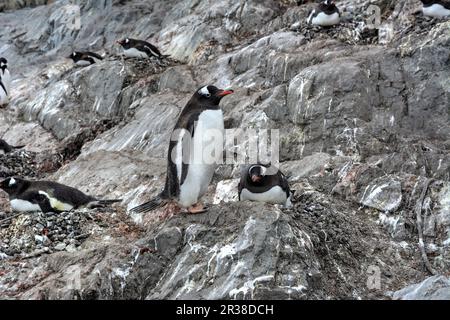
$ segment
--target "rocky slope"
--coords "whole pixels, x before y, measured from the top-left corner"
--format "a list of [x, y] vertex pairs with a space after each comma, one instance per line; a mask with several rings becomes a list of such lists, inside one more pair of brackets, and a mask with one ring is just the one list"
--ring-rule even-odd
[[[6, 1], [0, 9], [0, 55], [8, 58], [14, 81], [10, 106], [0, 110], [0, 136], [12, 144], [27, 144], [26, 148], [11, 155], [0, 155], [0, 176], [19, 174], [34, 178], [50, 178], [95, 195], [125, 199], [111, 210], [78, 212], [62, 215], [13, 215], [9, 210], [6, 195], [2, 194], [0, 220], [0, 297], [15, 299], [180, 299], [184, 298], [217, 299], [381, 299], [448, 298], [450, 255], [450, 31], [450, 20], [433, 21], [416, 12], [421, 2], [413, 0], [338, 1], [345, 21], [334, 29], [313, 28], [303, 23], [314, 4], [307, 1], [239, 0], [218, 1], [198, 0], [141, 1], [137, 0], [59, 1]], [[223, 165], [218, 169], [206, 201], [212, 204], [208, 213], [196, 216], [165, 216], [162, 212], [130, 216], [125, 210], [156, 195], [164, 184], [167, 141], [178, 114], [197, 87], [209, 83], [236, 89], [235, 94], [222, 102], [227, 128], [279, 129], [281, 167], [297, 191], [295, 207], [287, 209], [269, 205], [235, 202], [239, 166]], [[146, 61], [123, 60], [114, 40], [127, 36], [150, 40], [172, 57], [166, 67]], [[66, 57], [74, 50], [92, 50], [106, 55], [105, 61], [86, 68], [76, 68]], [[418, 216], [422, 217], [422, 231], [430, 269], [436, 276], [430, 277], [419, 248]], [[382, 21], [375, 29], [368, 23], [370, 16], [369, 3], [379, 7]]]

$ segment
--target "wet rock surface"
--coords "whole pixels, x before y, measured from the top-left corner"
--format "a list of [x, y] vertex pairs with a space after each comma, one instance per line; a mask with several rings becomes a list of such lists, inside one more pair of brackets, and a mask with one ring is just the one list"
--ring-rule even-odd
[[[0, 199], [0, 296], [15, 299], [362, 299], [412, 299], [445, 298], [450, 262], [450, 68], [450, 21], [429, 19], [420, 15], [420, 0], [339, 1], [344, 21], [336, 28], [311, 27], [304, 23], [314, 3], [289, 1], [114, 1], [59, 1], [7, 1], [1, 6], [0, 55], [8, 58], [13, 80], [10, 104], [0, 111], [0, 136], [12, 144], [27, 146], [23, 149], [0, 157], [0, 177], [19, 175], [35, 179], [50, 179], [70, 185], [90, 194], [123, 199], [122, 203], [110, 209], [53, 214], [18, 215], [11, 213], [5, 193]], [[296, 193], [293, 209], [235, 201], [239, 166], [221, 165], [205, 198], [211, 210], [197, 216], [168, 215], [164, 208], [150, 214], [130, 216], [125, 211], [157, 194], [164, 185], [168, 140], [178, 114], [196, 88], [207, 83], [235, 89], [235, 94], [222, 101], [227, 128], [279, 129], [281, 166]], [[128, 36], [149, 40], [171, 57], [165, 62], [123, 59], [114, 40]], [[92, 50], [105, 56], [105, 60], [85, 68], [75, 67], [65, 58], [74, 50]], [[439, 275], [430, 278], [418, 247], [417, 207], [423, 220], [422, 230], [427, 259]], [[380, 7], [381, 25], [372, 26], [368, 9], [370, 4]], [[243, 144], [252, 138], [243, 136]]]

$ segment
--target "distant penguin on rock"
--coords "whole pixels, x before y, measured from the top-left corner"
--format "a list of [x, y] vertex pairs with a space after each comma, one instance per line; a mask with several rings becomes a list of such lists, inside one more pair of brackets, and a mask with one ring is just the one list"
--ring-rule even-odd
[[145, 213], [163, 205], [172, 199], [192, 214], [205, 212], [206, 208], [198, 201], [206, 193], [218, 163], [223, 160], [224, 121], [223, 114], [219, 104], [224, 97], [233, 93], [233, 90], [223, 90], [209, 84], [197, 90], [182, 111], [174, 128], [168, 150], [168, 161], [166, 181], [164, 189], [159, 196], [148, 202], [135, 208], [131, 209], [131, 213]]
[[332, 26], [336, 25], [340, 23], [340, 14], [339, 10], [332, 0], [325, 0], [318, 5], [311, 13], [308, 18], [307, 22], [310, 24], [326, 27]]
[[11, 152], [16, 149], [20, 149], [24, 147], [25, 146], [12, 146], [8, 144], [5, 140], [1, 139], [0, 140], [0, 154], [6, 154]]
[[448, 17], [450, 18], [450, 1], [438, 0], [421, 0], [422, 4], [423, 4], [422, 9], [423, 15], [427, 16], [440, 19]]
[[291, 197], [293, 193], [289, 186], [287, 179], [281, 171], [273, 167], [260, 164], [256, 164], [244, 167], [241, 173], [241, 179], [238, 186], [239, 201], [251, 200], [250, 201], [262, 202], [274, 204], [280, 204], [289, 207], [292, 205], [291, 201]]
[[106, 206], [123, 200], [100, 200], [86, 194], [74, 188], [65, 185], [50, 181], [31, 181], [18, 177], [10, 177], [0, 183], [0, 189], [3, 189], [9, 196], [11, 208], [15, 211], [20, 212], [29, 212], [40, 211], [41, 207], [36, 199], [37, 194], [42, 195], [48, 198], [51, 207], [51, 211], [57, 212], [64, 211], [68, 211], [82, 207], [92, 208]]
[[10, 91], [11, 83], [11, 77], [8, 68], [6, 59], [2, 57], [1, 59], [0, 57], [0, 107], [5, 105], [8, 104], [9, 100]]
[[161, 53], [157, 47], [145, 41], [128, 38], [123, 39], [116, 42], [121, 45], [123, 49], [124, 55], [129, 58], [139, 58], [148, 59], [154, 57], [161, 60], [165, 58], [169, 57], [169, 55], [165, 55], [161, 54]]
[[12, 82], [10, 73], [8, 69], [8, 63], [7, 59], [2, 57], [1, 59], [0, 57], [0, 78], [2, 78], [2, 81], [5, 87], [7, 92], [10, 92], [11, 86], [11, 82]]
[[79, 66], [88, 66], [94, 64], [99, 61], [104, 59], [103, 58], [103, 57], [95, 53], [91, 52], [79, 52], [75, 51], [69, 56], [70, 60], [71, 58], [75, 64]]
[[6, 87], [5, 83], [4, 83], [2, 78], [0, 75], [0, 107], [3, 106], [7, 105], [9, 101], [9, 92]]

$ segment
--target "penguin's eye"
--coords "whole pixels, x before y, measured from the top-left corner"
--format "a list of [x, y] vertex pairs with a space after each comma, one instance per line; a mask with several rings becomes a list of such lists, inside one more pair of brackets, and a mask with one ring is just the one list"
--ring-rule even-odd
[[211, 94], [209, 93], [204, 95], [206, 96], [205, 97], [209, 98], [210, 96], [211, 98]]

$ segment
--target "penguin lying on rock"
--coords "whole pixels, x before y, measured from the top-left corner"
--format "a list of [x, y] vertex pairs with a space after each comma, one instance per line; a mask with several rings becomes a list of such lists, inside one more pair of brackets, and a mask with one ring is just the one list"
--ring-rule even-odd
[[336, 25], [340, 23], [340, 13], [338, 9], [332, 0], [325, 0], [318, 5], [317, 8], [312, 11], [308, 18], [307, 23], [310, 24], [317, 25], [325, 27]]
[[264, 202], [274, 204], [280, 204], [289, 207], [292, 205], [291, 200], [291, 196], [295, 193], [290, 188], [286, 177], [281, 171], [271, 166], [258, 164], [245, 167], [241, 172], [241, 179], [238, 186], [239, 201], [243, 201], [247, 200], [259, 202]]
[[146, 41], [128, 38], [123, 39], [116, 42], [122, 46], [124, 51], [124, 55], [129, 58], [141, 58], [148, 59], [154, 57], [161, 60], [165, 58], [169, 57], [169, 55], [163, 55], [156, 46], [153, 45]]
[[101, 200], [85, 194], [77, 189], [54, 182], [48, 181], [30, 181], [17, 177], [10, 177], [0, 183], [0, 189], [3, 189], [9, 196], [11, 208], [15, 211], [22, 212], [33, 212], [43, 210], [39, 204], [42, 201], [43, 197], [35, 198], [39, 195], [45, 196], [48, 200], [53, 212], [68, 211], [82, 207], [86, 207], [91, 208], [107, 206], [117, 202], [121, 202], [123, 200]]
[[75, 51], [69, 56], [70, 60], [71, 58], [75, 64], [79, 66], [88, 66], [93, 64], [99, 61], [103, 60], [103, 57], [95, 53], [91, 52], [79, 52]]
[[187, 208], [189, 213], [201, 213], [207, 211], [198, 200], [206, 193], [218, 163], [223, 160], [224, 121], [222, 111], [219, 104], [224, 97], [233, 93], [233, 90], [223, 90], [211, 85], [198, 89], [182, 111], [174, 128], [169, 146], [167, 173], [165, 187], [161, 194], [154, 199], [135, 208], [131, 209], [130, 213], [145, 213], [165, 204], [171, 200], [175, 200], [182, 208]]

